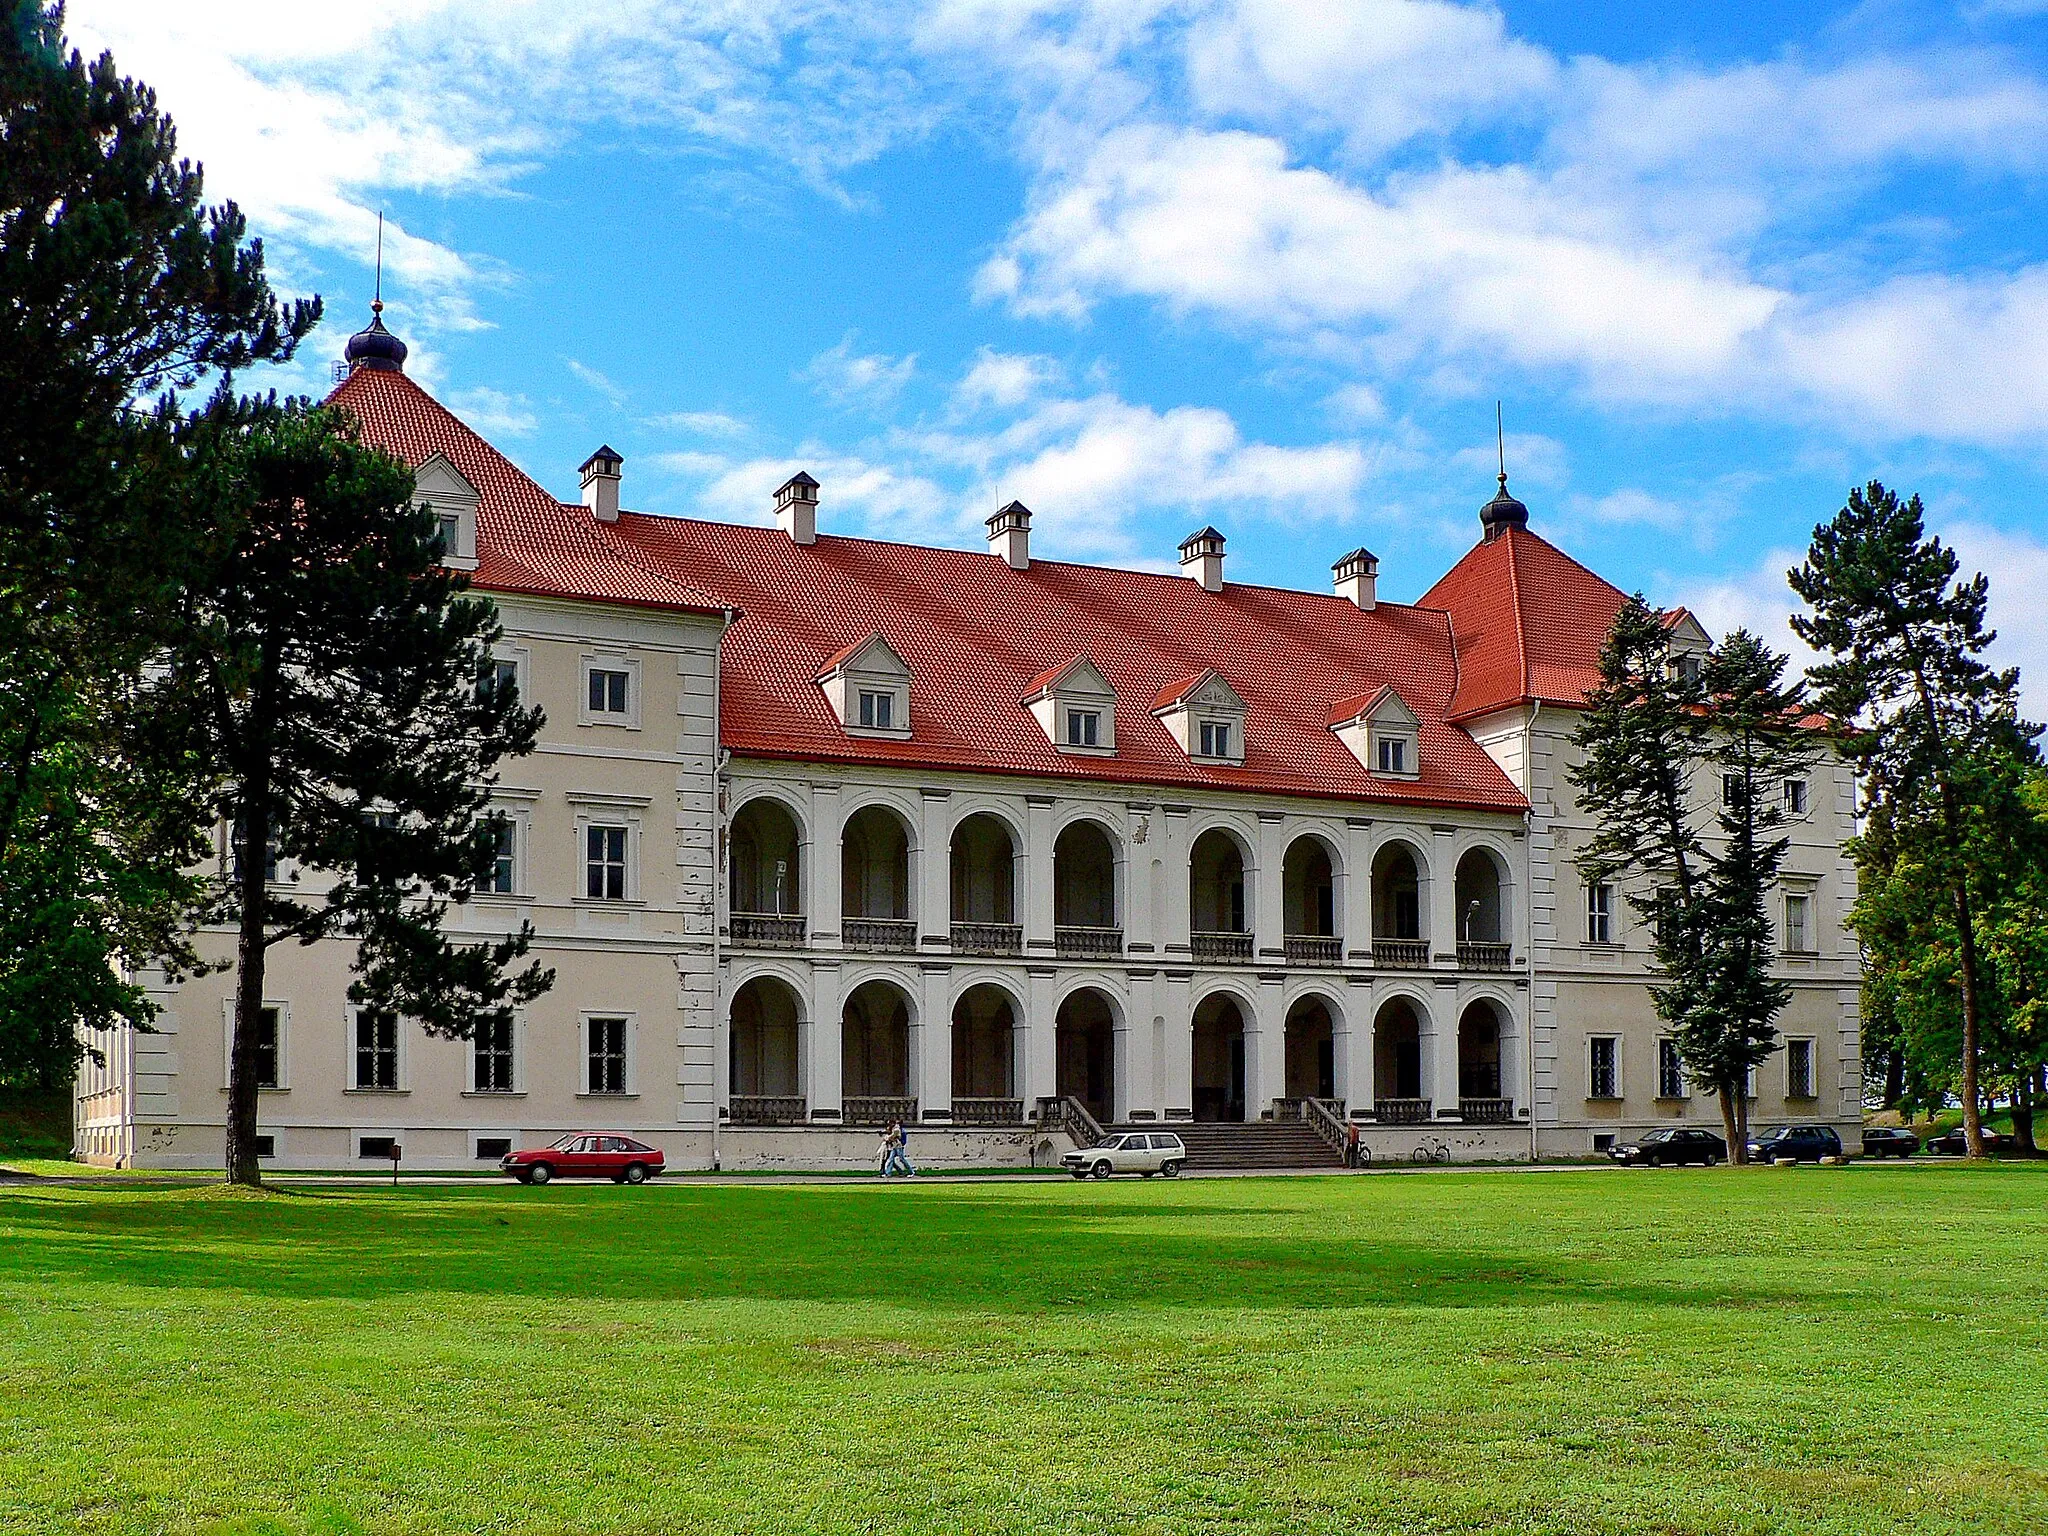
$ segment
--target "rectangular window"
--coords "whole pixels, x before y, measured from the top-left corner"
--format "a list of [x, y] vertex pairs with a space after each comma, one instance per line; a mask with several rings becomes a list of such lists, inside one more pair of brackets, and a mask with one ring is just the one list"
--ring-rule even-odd
[[1612, 942], [1612, 886], [1606, 882], [1592, 882], [1586, 886], [1586, 939], [1588, 943], [1604, 945]]
[[1740, 807], [1745, 801], [1745, 782], [1743, 776], [1737, 773], [1727, 773], [1722, 775], [1722, 804], [1724, 808], [1734, 809]]
[[254, 1048], [256, 1085], [260, 1089], [276, 1089], [281, 1086], [280, 1013], [279, 1008], [267, 1006], [258, 1012]]
[[859, 696], [859, 721], [862, 728], [879, 729], [893, 729], [893, 693], [886, 691], [874, 691], [862, 690]]
[[437, 531], [443, 558], [458, 555], [460, 519], [458, 514], [443, 512], [436, 515]]
[[393, 1153], [397, 1146], [396, 1138], [389, 1136], [364, 1136], [359, 1139], [359, 1158], [389, 1161], [393, 1160]]
[[512, 1149], [512, 1140], [508, 1137], [477, 1137], [475, 1145], [475, 1157], [481, 1161], [495, 1161], [507, 1155]]
[[1802, 778], [1787, 778], [1783, 784], [1783, 808], [1786, 814], [1796, 816], [1804, 815], [1807, 810], [1807, 782]]
[[627, 895], [627, 852], [628, 828], [621, 826], [592, 825], [586, 829], [586, 895], [592, 900], [625, 900]]
[[514, 1026], [512, 1020], [495, 1020], [479, 1024], [474, 1037], [474, 1091], [480, 1093], [508, 1093], [514, 1091]]
[[592, 1094], [624, 1094], [626, 1090], [626, 1042], [627, 1020], [620, 1018], [593, 1018], [587, 1021], [588, 1057], [587, 1091]]
[[1793, 954], [1807, 954], [1813, 951], [1810, 917], [1811, 898], [1804, 894], [1787, 894], [1785, 898], [1785, 950]]
[[514, 894], [517, 886], [517, 824], [509, 818], [496, 823], [496, 850], [486, 886], [487, 891], [496, 894]]
[[1787, 1076], [1787, 1097], [1793, 1099], [1810, 1099], [1814, 1097], [1814, 1064], [1813, 1060], [1814, 1042], [1809, 1039], [1788, 1039], [1786, 1044]]
[[1595, 1099], [1616, 1099], [1620, 1097], [1618, 1043], [1618, 1037], [1596, 1036], [1589, 1039], [1589, 1097]]
[[258, 1135], [253, 1138], [256, 1156], [260, 1159], [269, 1159], [275, 1157], [275, 1135]]
[[1226, 722], [1204, 721], [1200, 728], [1201, 755], [1207, 757], [1226, 758], [1231, 755], [1231, 725]]
[[1099, 743], [1101, 715], [1097, 711], [1069, 710], [1067, 717], [1067, 744], [1071, 746], [1096, 747]]
[[1658, 1042], [1658, 1096], [1663, 1099], [1685, 1099], [1688, 1094], [1682, 1059], [1674, 1041], [1661, 1038]]
[[1382, 737], [1379, 742], [1378, 753], [1379, 771], [1389, 773], [1405, 773], [1405, 739], [1397, 737]]
[[591, 714], [608, 714], [624, 716], [629, 714], [629, 672], [622, 670], [593, 668], [587, 673], [588, 707]]
[[390, 1014], [364, 1009], [357, 1013], [355, 1021], [355, 1089], [394, 1090], [398, 1088], [398, 1019]]
[[493, 696], [516, 699], [518, 692], [518, 664], [516, 660], [496, 658], [485, 663], [480, 676], [480, 692]]

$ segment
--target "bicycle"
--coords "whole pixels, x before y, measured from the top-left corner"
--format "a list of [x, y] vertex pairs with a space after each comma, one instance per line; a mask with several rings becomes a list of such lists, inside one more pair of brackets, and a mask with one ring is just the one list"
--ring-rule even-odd
[[1411, 1161], [1418, 1165], [1427, 1163], [1448, 1164], [1452, 1157], [1451, 1150], [1448, 1144], [1440, 1139], [1433, 1140], [1425, 1138], [1422, 1144], [1418, 1145], [1411, 1154]]

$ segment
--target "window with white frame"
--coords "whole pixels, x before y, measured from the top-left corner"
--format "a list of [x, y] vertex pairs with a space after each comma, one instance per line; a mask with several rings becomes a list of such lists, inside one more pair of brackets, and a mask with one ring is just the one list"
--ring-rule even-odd
[[1094, 748], [1100, 744], [1102, 716], [1100, 710], [1069, 708], [1065, 712], [1067, 744], [1074, 747]]
[[479, 682], [479, 693], [487, 696], [518, 698], [523, 692], [520, 675], [520, 663], [516, 657], [499, 656], [487, 660], [482, 667]]
[[1808, 807], [1808, 786], [1805, 778], [1795, 778], [1784, 779], [1782, 787], [1782, 802], [1784, 813], [1793, 816], [1804, 816]]
[[625, 1095], [628, 1091], [629, 1020], [616, 1016], [591, 1016], [585, 1020], [586, 1056], [585, 1092], [592, 1095]]
[[592, 716], [626, 716], [630, 710], [631, 673], [622, 667], [593, 665], [586, 671], [587, 707]]
[[1232, 748], [1233, 728], [1231, 722], [1209, 720], [1200, 722], [1200, 755], [1212, 758], [1230, 758], [1233, 754]]
[[399, 1022], [395, 1015], [379, 1010], [364, 1008], [354, 1011], [351, 1088], [362, 1091], [396, 1091], [400, 1085], [400, 1039]]
[[581, 687], [578, 698], [580, 724], [638, 729], [641, 724], [642, 704], [642, 673], [640, 661], [629, 655], [598, 651], [584, 654], [581, 659]]
[[860, 689], [858, 697], [858, 718], [861, 728], [876, 730], [893, 730], [895, 726], [895, 691], [891, 689]]
[[504, 895], [516, 894], [519, 886], [518, 861], [519, 823], [509, 815], [494, 823], [494, 853], [484, 888], [488, 893]]
[[1806, 1038], [1788, 1038], [1786, 1042], [1786, 1067], [1787, 1077], [1786, 1096], [1790, 1099], [1810, 1099], [1815, 1097], [1814, 1041]]
[[1741, 807], [1745, 802], [1746, 783], [1742, 773], [1723, 773], [1722, 778], [1722, 804], [1724, 808], [1735, 809]]
[[1586, 941], [1590, 944], [1605, 945], [1613, 943], [1613, 887], [1609, 882], [1595, 881], [1586, 885]]
[[477, 1027], [472, 1042], [473, 1067], [472, 1091], [478, 1093], [510, 1093], [515, 1091], [515, 1023], [510, 1018], [485, 1021]]
[[1619, 1039], [1614, 1036], [1591, 1036], [1588, 1041], [1588, 1098], [1606, 1100], [1621, 1098]]
[[441, 553], [444, 558], [458, 554], [460, 544], [461, 518], [459, 513], [451, 511], [437, 511], [435, 514]]
[[1676, 1042], [1668, 1038], [1660, 1038], [1657, 1043], [1658, 1077], [1658, 1098], [1669, 1100], [1680, 1100], [1689, 1096], [1683, 1061]]
[[1390, 774], [1404, 774], [1408, 771], [1407, 764], [1408, 741], [1404, 736], [1383, 735], [1378, 738], [1378, 771]]
[[623, 825], [592, 823], [585, 828], [585, 896], [590, 899], [620, 901], [628, 899], [628, 858], [630, 827]]
[[[286, 1033], [286, 1007], [277, 1003], [267, 1003], [258, 1011], [251, 1041], [255, 1084], [260, 1091], [278, 1091], [287, 1087]], [[224, 1047], [222, 1088], [231, 1086], [236, 1025], [236, 1004], [232, 996], [224, 1004]]]
[[1784, 896], [1784, 949], [1789, 954], [1808, 954], [1814, 951], [1811, 916], [1812, 899], [1808, 893], [1791, 892]]

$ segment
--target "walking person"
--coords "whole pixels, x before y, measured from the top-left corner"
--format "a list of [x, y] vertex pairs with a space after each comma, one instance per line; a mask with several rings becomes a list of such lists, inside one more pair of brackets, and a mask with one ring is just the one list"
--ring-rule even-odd
[[1347, 1120], [1344, 1151], [1344, 1161], [1347, 1168], [1359, 1168], [1359, 1156], [1361, 1144], [1359, 1125], [1355, 1120]]
[[907, 1155], [907, 1133], [900, 1120], [890, 1126], [886, 1144], [889, 1150], [884, 1172], [905, 1177], [915, 1177], [915, 1169]]

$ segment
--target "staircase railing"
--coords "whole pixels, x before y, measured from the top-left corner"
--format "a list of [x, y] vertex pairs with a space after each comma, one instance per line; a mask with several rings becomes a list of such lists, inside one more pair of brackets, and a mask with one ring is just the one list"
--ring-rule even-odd
[[1313, 1129], [1333, 1150], [1342, 1151], [1347, 1144], [1347, 1130], [1341, 1114], [1341, 1106], [1338, 1101], [1309, 1097], [1301, 1101], [1303, 1121]]
[[1071, 1095], [1039, 1099], [1039, 1120], [1042, 1130], [1064, 1129], [1081, 1147], [1098, 1146], [1107, 1137], [1104, 1129], [1080, 1101]]

